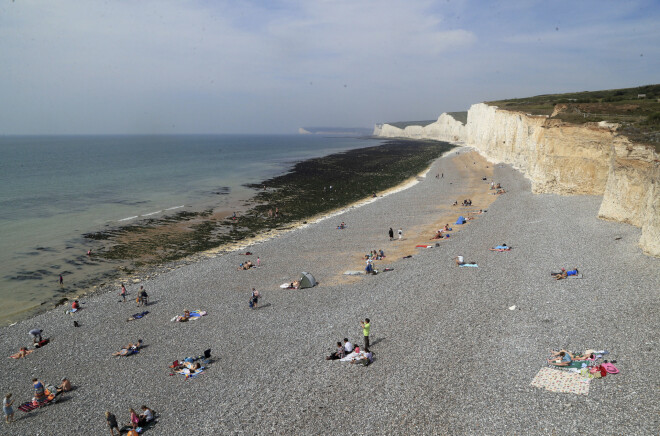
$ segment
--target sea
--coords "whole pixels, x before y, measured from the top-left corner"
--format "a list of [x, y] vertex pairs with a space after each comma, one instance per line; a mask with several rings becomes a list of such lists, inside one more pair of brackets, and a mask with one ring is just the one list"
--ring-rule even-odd
[[[182, 211], [233, 210], [252, 196], [255, 191], [243, 185], [260, 182], [288, 171], [295, 162], [348, 150], [379, 145], [377, 139], [342, 136], [298, 135], [191, 135], [157, 136], [0, 136], [0, 302], [0, 324], [9, 324], [53, 303], [59, 297], [85, 293], [89, 284], [117, 266], [95, 260], [86, 254], [91, 242], [82, 236], [86, 233], [105, 230], [151, 218], [159, 218]], [[61, 273], [64, 283], [58, 284]]]

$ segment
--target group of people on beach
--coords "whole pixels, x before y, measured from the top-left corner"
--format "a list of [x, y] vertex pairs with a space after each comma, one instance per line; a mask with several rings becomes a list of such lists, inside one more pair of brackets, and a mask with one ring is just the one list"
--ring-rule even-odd
[[330, 355], [325, 358], [327, 360], [337, 360], [348, 361], [352, 364], [358, 363], [367, 366], [373, 362], [373, 354], [370, 350], [370, 335], [371, 323], [369, 318], [366, 319], [360, 322], [364, 339], [364, 347], [362, 348], [357, 344], [353, 344], [346, 338], [343, 339], [343, 344], [340, 340], [336, 344], [336, 349]]
[[[388, 233], [390, 241], [394, 240], [394, 232], [392, 228], [390, 226]], [[402, 228], [399, 228], [398, 232], [397, 230], [398, 238], [400, 240], [401, 240], [403, 235], [403, 231]]]
[[105, 411], [106, 422], [110, 430], [112, 436], [116, 435], [113, 430], [117, 430], [117, 436], [121, 435], [122, 431], [128, 431], [127, 436], [137, 436], [140, 432], [140, 427], [152, 423], [155, 418], [155, 412], [147, 406], [143, 405], [141, 407], [142, 412], [138, 414], [133, 408], [129, 408], [129, 425], [128, 425], [120, 430], [116, 416], [109, 411]]

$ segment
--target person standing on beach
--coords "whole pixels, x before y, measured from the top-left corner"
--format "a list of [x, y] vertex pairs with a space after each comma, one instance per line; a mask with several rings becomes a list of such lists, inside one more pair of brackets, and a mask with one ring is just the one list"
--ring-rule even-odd
[[252, 288], [252, 294], [251, 296], [253, 305], [253, 309], [255, 309], [257, 308], [258, 300], [260, 296], [259, 292], [254, 288]]
[[116, 416], [108, 411], [106, 411], [105, 414], [106, 419], [108, 427], [110, 428], [111, 434], [113, 436], [115, 435], [114, 430], [115, 429], [117, 429], [117, 432], [118, 436], [122, 435], [121, 434], [117, 423]]
[[125, 302], [126, 300], [126, 296], [127, 292], [124, 284], [122, 282], [121, 287], [120, 295], [122, 298], [122, 302]]
[[389, 231], [389, 235], [390, 241], [392, 241], [394, 236], [394, 233], [392, 228], [390, 228]]
[[8, 424], [14, 421], [14, 411], [12, 406], [13, 404], [13, 400], [11, 400], [12, 395], [13, 394], [9, 393], [4, 397], [3, 402], [3, 411], [5, 415], [6, 421]]
[[403, 232], [401, 227], [398, 231], [398, 239], [401, 240], [402, 238]]
[[360, 322], [360, 326], [362, 327], [363, 331], [365, 350], [368, 350], [369, 348], [370, 323], [370, 319], [369, 318], [365, 318], [365, 320]]
[[256, 263], [257, 267], [260, 267], [260, 257], [257, 257], [257, 261]]
[[63, 278], [62, 274], [59, 274], [59, 282], [60, 286], [63, 286]]

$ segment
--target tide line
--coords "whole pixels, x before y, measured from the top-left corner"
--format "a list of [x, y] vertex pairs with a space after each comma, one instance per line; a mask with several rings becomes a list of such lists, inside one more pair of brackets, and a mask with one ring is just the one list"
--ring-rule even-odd
[[146, 214], [140, 215], [144, 217], [145, 217], [157, 214], [162, 212], [162, 210], [158, 210], [160, 211], [151, 212], [153, 213]]
[[182, 208], [186, 205], [182, 205], [178, 206], [165, 209], [166, 210], [172, 210], [180, 208]]
[[131, 216], [133, 217], [129, 217], [118, 220], [119, 222], [124, 221], [131, 220], [139, 217], [137, 216]]

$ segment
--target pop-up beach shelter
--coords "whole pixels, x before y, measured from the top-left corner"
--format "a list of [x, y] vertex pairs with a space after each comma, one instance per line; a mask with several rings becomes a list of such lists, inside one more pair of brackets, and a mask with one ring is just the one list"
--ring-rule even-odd
[[300, 280], [300, 283], [299, 288], [302, 289], [306, 288], [310, 288], [316, 285], [317, 283], [315, 279], [311, 274], [306, 272], [302, 272], [302, 276]]
[[463, 216], [459, 216], [459, 217], [456, 222], [455, 224], [460, 225], [465, 224], [466, 221], [464, 217]]

